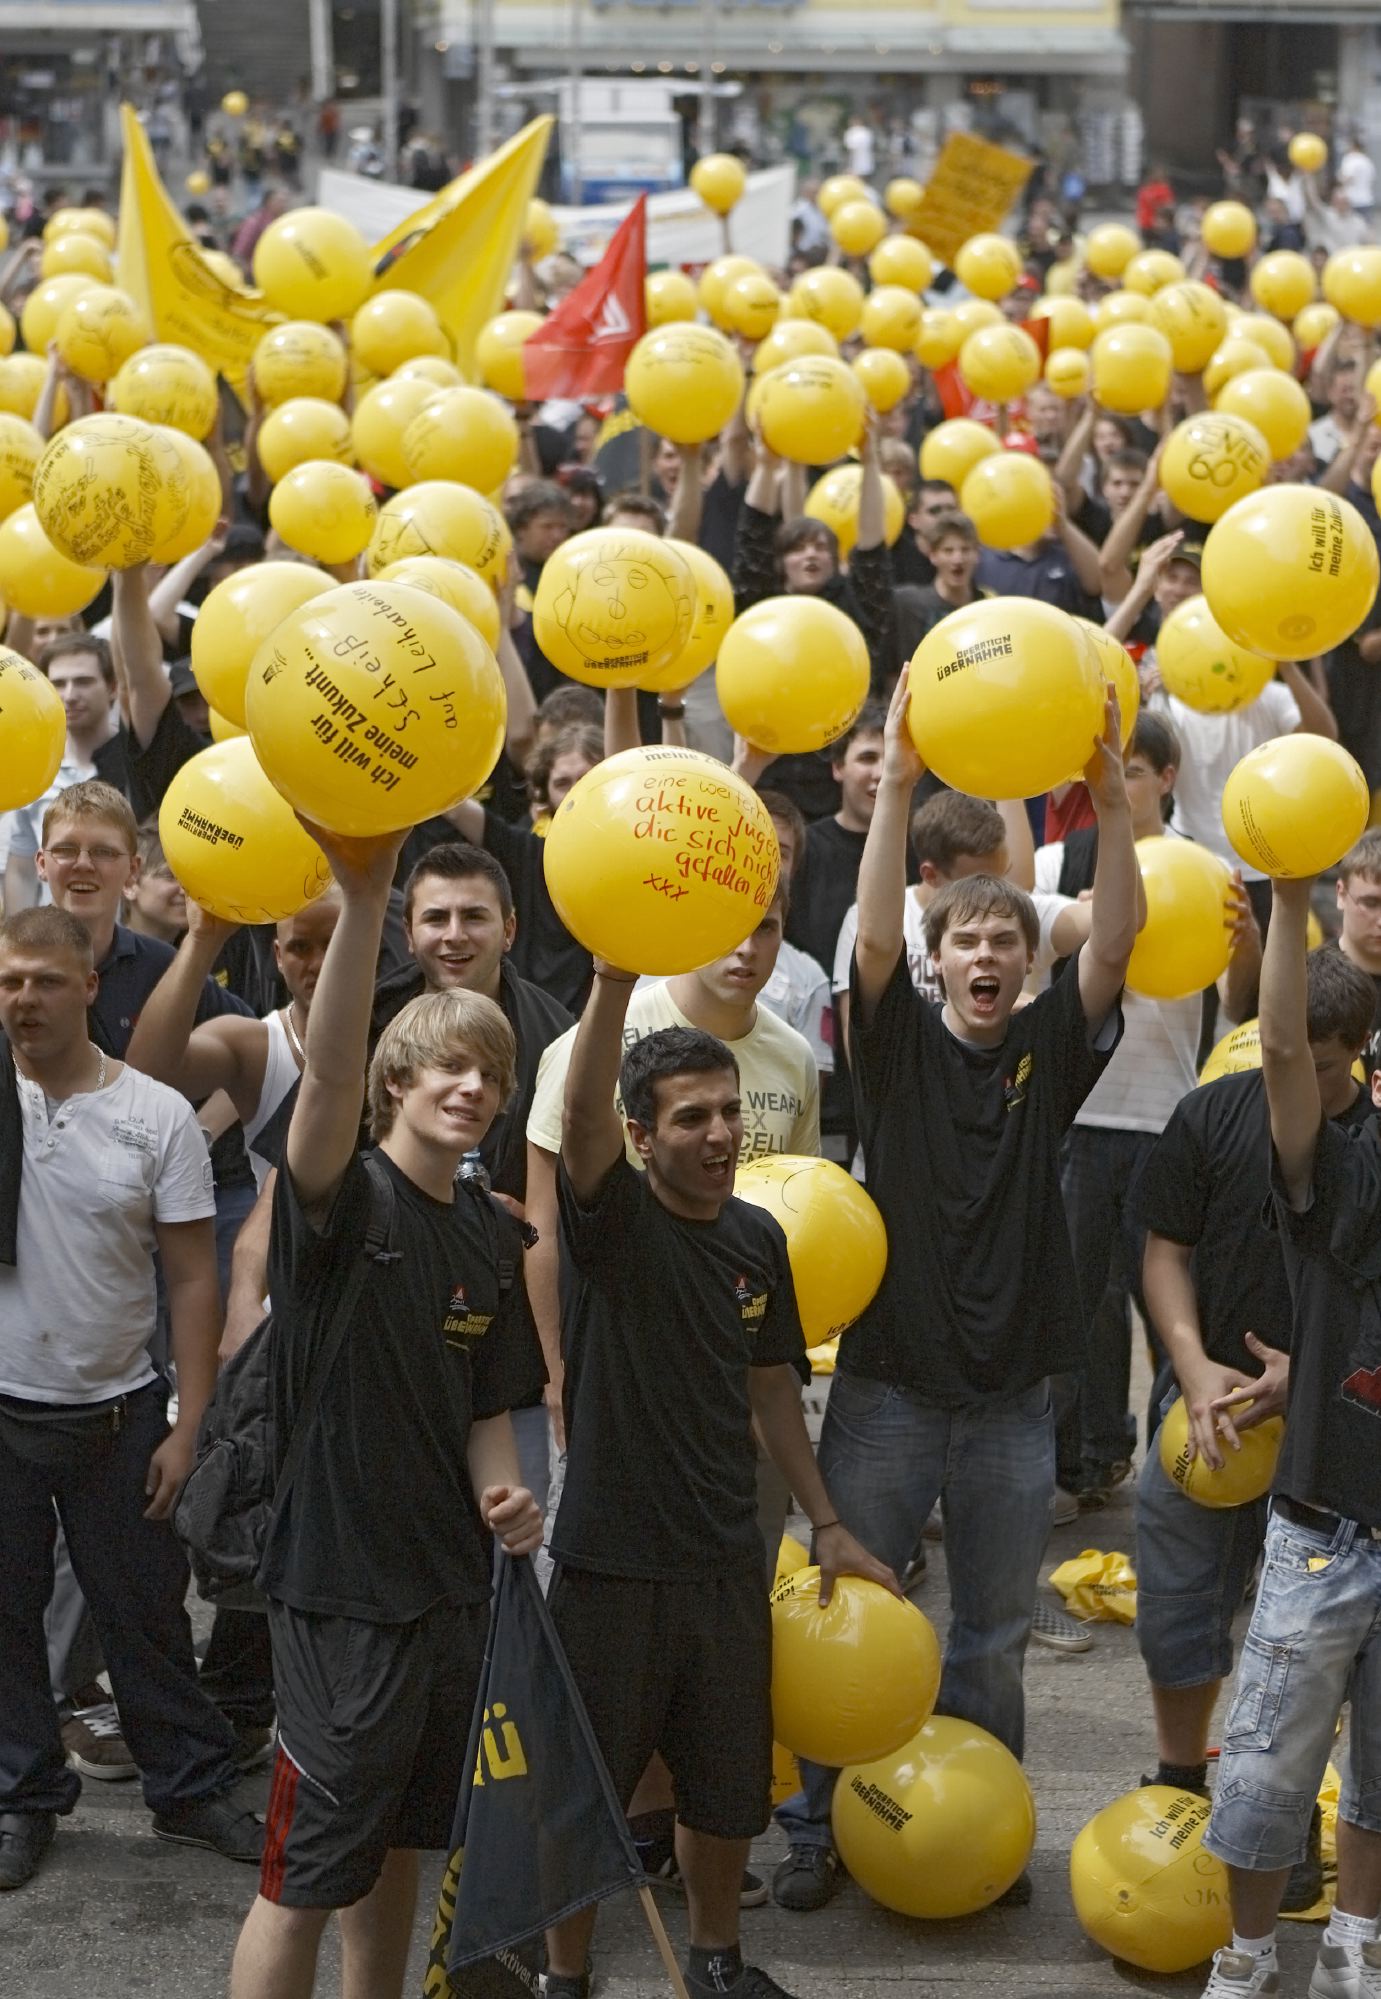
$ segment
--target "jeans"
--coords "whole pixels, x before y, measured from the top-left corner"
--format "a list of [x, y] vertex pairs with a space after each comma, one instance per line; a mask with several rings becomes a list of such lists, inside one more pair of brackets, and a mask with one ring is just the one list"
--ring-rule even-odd
[[218, 1794], [236, 1782], [233, 1733], [198, 1686], [185, 1603], [187, 1563], [169, 1522], [146, 1520], [144, 1484], [151, 1455], [167, 1434], [165, 1383], [157, 1381], [120, 1399], [104, 1416], [75, 1410], [57, 1421], [39, 1421], [0, 1405], [0, 1811], [70, 1812], [80, 1792], [80, 1778], [65, 1762], [44, 1642], [44, 1614], [51, 1589], [56, 1522], [60, 1515], [75, 1574], [94, 1620], [127, 1741], [142, 1774], [145, 1801], [155, 1811]]
[[1136, 1419], [1129, 1414], [1131, 1355], [1130, 1301], [1139, 1291], [1141, 1232], [1134, 1220], [1133, 1204], [1142, 1168], [1156, 1139], [1152, 1133], [1076, 1125], [1068, 1132], [1062, 1167], [1062, 1190], [1088, 1334], [1088, 1360], [1076, 1409], [1060, 1423], [1059, 1460], [1062, 1482], [1097, 1475], [1130, 1458], [1136, 1445]]
[[[817, 1457], [838, 1518], [872, 1553], [899, 1573], [916, 1546], [935, 1500], [941, 1501], [952, 1610], [936, 1713], [965, 1718], [996, 1736], [1020, 1759], [1024, 1745], [1023, 1664], [1049, 1526], [1054, 1483], [1054, 1442], [1049, 1385], [1044, 1381], [1011, 1396], [950, 1412], [928, 1404], [911, 1391], [855, 1375], [835, 1373]], [[803, 1789], [775, 1815], [793, 1844], [829, 1846], [834, 1771], [802, 1762]]]

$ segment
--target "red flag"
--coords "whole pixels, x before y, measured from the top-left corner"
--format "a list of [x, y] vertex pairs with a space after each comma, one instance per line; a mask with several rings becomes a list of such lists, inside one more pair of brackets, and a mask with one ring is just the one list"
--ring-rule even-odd
[[646, 196], [641, 194], [615, 234], [602, 258], [523, 345], [523, 364], [527, 395], [532, 400], [560, 397], [576, 400], [615, 393], [621, 388], [628, 355], [645, 330]]

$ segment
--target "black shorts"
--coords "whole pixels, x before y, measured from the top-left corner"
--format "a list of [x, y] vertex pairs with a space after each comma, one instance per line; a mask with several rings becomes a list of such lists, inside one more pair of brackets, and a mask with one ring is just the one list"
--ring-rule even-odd
[[653, 1753], [660, 1751], [671, 1773], [679, 1820], [692, 1831], [728, 1839], [754, 1838], [769, 1824], [772, 1763], [770, 1611], [760, 1565], [751, 1560], [724, 1573], [676, 1582], [620, 1578], [560, 1568], [551, 1588], [550, 1609], [620, 1801], [626, 1808]]
[[372, 1889], [389, 1849], [448, 1849], [489, 1623], [489, 1605], [439, 1604], [412, 1623], [388, 1624], [304, 1612], [272, 1601], [268, 1612], [280, 1741], [271, 1782], [259, 1891], [267, 1900], [287, 1907], [341, 1908], [358, 1900]]

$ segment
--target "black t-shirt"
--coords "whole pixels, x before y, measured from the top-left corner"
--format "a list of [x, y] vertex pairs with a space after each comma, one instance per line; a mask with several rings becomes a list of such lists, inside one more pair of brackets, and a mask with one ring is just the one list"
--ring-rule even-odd
[[[398, 1260], [369, 1268], [283, 1513], [267, 1547], [262, 1578], [267, 1595], [301, 1610], [391, 1624], [414, 1621], [437, 1601], [484, 1603], [491, 1592], [490, 1568], [465, 1459], [471, 1424], [508, 1410], [541, 1386], [545, 1373], [521, 1275], [521, 1242], [516, 1223], [491, 1199], [460, 1184], [450, 1204], [434, 1200], [380, 1153], [396, 1191], [393, 1244]], [[277, 1177], [270, 1255], [272, 1408], [277, 1434], [285, 1439], [347, 1281], [350, 1259], [361, 1252], [371, 1213], [369, 1174], [359, 1156], [352, 1159], [320, 1231], [306, 1218], [286, 1168]], [[500, 1258], [516, 1266], [515, 1282], [501, 1290]]]
[[784, 1236], [776, 1221], [751, 1204], [732, 1197], [713, 1223], [677, 1218], [656, 1199], [644, 1175], [620, 1160], [587, 1208], [579, 1203], [562, 1164], [558, 1170], [563, 1258], [564, 1400], [569, 1442], [565, 1487], [552, 1541], [553, 1558], [569, 1566], [610, 1575], [669, 1581], [715, 1571], [727, 1561], [762, 1562], [747, 1368], [800, 1362], [804, 1342]]
[[993, 1049], [970, 1046], [949, 1031], [938, 1008], [915, 992], [904, 952], [871, 1020], [865, 1027], [854, 968], [851, 1013], [851, 1070], [868, 1187], [886, 1222], [889, 1248], [885, 1278], [874, 1301], [840, 1344], [841, 1370], [909, 1388], [939, 1407], [956, 1408], [1018, 1391], [1051, 1374], [1081, 1368], [1085, 1360], [1084, 1327], [1060, 1188], [1059, 1155], [1062, 1137], [1110, 1058], [1122, 1031], [1120, 1009], [1114, 1007], [1094, 1038], [1082, 1010], [1076, 977], [1063, 978], [1013, 1015], [1004, 1041]]
[[905, 532], [891, 550], [891, 557], [894, 580], [898, 586], [929, 586], [933, 584], [936, 572], [934, 563], [916, 541], [913, 533]]
[[733, 571], [739, 516], [745, 495], [747, 482], [733, 483], [720, 471], [704, 489], [699, 544], [729, 575]]
[[1381, 1527], [1381, 1127], [1373, 1116], [1361, 1130], [1349, 1133], [1332, 1120], [1322, 1125], [1315, 1157], [1310, 1202], [1303, 1214], [1291, 1209], [1273, 1158], [1271, 1175], [1275, 1217], [1283, 1239], [1285, 1267], [1294, 1306], [1294, 1332], [1285, 1438], [1273, 1489], [1305, 1504], [1319, 1505], [1368, 1526]]
[[572, 1014], [582, 1010], [592, 979], [592, 956], [571, 935], [558, 916], [545, 881], [543, 838], [528, 827], [513, 826], [486, 808], [482, 846], [504, 867], [511, 886], [518, 922], [511, 958], [515, 971], [539, 986]]
[[[1139, 1218], [1146, 1228], [1192, 1250], [1191, 1267], [1205, 1352], [1214, 1362], [1256, 1374], [1260, 1369], [1243, 1341], [1247, 1331], [1283, 1352], [1290, 1349], [1292, 1306], [1278, 1234], [1264, 1225], [1263, 1210], [1269, 1199], [1270, 1124], [1262, 1073], [1257, 1071], [1220, 1078], [1188, 1093], [1177, 1106], [1144, 1166], [1139, 1186]], [[1352, 1106], [1336, 1122], [1345, 1129], [1363, 1126], [1373, 1114], [1365, 1092], [1360, 1090]]]
[[844, 918], [856, 899], [858, 874], [867, 834], [844, 828], [835, 817], [816, 821], [809, 826], [803, 854], [791, 885], [791, 900], [786, 929], [786, 939], [811, 956], [830, 974], [833, 968], [835, 949]]

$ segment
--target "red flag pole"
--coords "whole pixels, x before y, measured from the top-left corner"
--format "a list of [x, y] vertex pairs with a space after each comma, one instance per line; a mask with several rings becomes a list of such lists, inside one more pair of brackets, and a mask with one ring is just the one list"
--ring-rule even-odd
[[662, 1959], [664, 1967], [676, 1999], [689, 1999], [685, 1984], [650, 1888], [643, 1885], [638, 1891], [647, 1922]]

